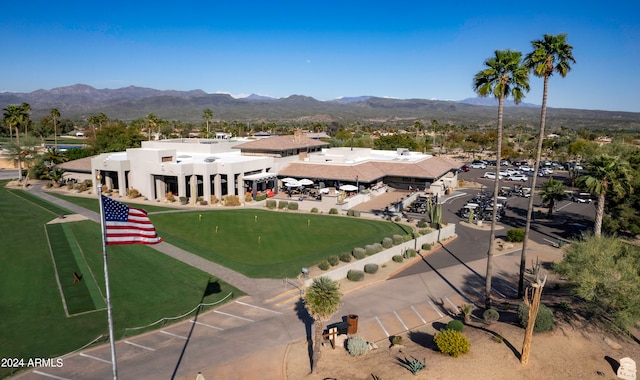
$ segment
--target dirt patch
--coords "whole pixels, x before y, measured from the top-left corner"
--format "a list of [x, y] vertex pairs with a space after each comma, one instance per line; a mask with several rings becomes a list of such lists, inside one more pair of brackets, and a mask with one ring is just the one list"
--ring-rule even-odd
[[[457, 358], [450, 357], [437, 351], [433, 343], [433, 336], [446, 320], [437, 322], [403, 334], [403, 347], [391, 347], [388, 341], [376, 342], [379, 347], [360, 357], [351, 357], [344, 348], [339, 347], [334, 350], [323, 346], [321, 359], [315, 372], [311, 375], [306, 341], [302, 341], [290, 344], [286, 361], [287, 379], [300, 379], [317, 380], [330, 378], [341, 379], [372, 379], [374, 375], [381, 379], [416, 379], [402, 364], [402, 360], [413, 358], [426, 361], [426, 368], [420, 372], [418, 378], [441, 379], [562, 379], [599, 378], [598, 373], [602, 373], [606, 379], [615, 379], [618, 360], [627, 356], [637, 360], [640, 355], [640, 346], [632, 340], [622, 337], [613, 337], [583, 324], [577, 326], [558, 320], [553, 331], [534, 335], [528, 365], [522, 365], [519, 360], [525, 330], [512, 321], [498, 322], [488, 326], [477, 319], [464, 328], [464, 333], [471, 343], [471, 351]], [[615, 349], [605, 342], [606, 337], [621, 345], [619, 349]]]

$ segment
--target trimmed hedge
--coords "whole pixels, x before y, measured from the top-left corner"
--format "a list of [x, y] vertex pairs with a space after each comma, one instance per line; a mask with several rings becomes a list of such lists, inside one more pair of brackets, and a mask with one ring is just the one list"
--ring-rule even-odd
[[339, 255], [339, 260], [347, 263], [351, 261], [353, 256], [352, 255], [352, 254], [348, 252], [344, 252]]
[[520, 228], [515, 228], [507, 231], [507, 241], [510, 242], [523, 242], [524, 240], [524, 230]]
[[326, 260], [322, 260], [318, 265], [319, 268], [324, 271], [328, 270], [330, 266], [330, 263]]
[[499, 320], [499, 313], [496, 309], [490, 308], [486, 310], [485, 310], [483, 314], [483, 319], [487, 324], [491, 324]]
[[445, 329], [437, 333], [434, 337], [434, 341], [441, 352], [457, 358], [461, 354], [469, 352], [470, 346], [470, 342], [461, 332], [449, 329]]
[[360, 281], [364, 279], [364, 272], [359, 270], [349, 270], [347, 274], [347, 279], [351, 281]]
[[288, 205], [288, 209], [291, 210], [298, 210], [299, 206], [298, 203], [292, 202], [291, 201]]
[[267, 200], [266, 203], [266, 207], [269, 209], [275, 209], [277, 206], [277, 202], [274, 200]]
[[364, 272], [370, 274], [374, 274], [377, 272], [379, 268], [378, 264], [369, 263], [364, 266]]
[[454, 330], [460, 332], [462, 332], [464, 328], [464, 324], [459, 320], [454, 319], [454, 320], [449, 321], [446, 326], [446, 329], [449, 330]]
[[364, 258], [365, 256], [366, 258], [366, 251], [365, 249], [360, 247], [356, 247], [353, 251], [353, 256], [357, 259], [359, 260]]
[[278, 208], [281, 209], [286, 209], [288, 206], [289, 202], [287, 201], [282, 201], [282, 200], [278, 202]]
[[329, 210], [329, 214], [332, 215], [336, 215], [338, 214], [338, 210], [336, 208], [332, 208]]
[[393, 246], [393, 242], [392, 238], [386, 237], [384, 239], [383, 237], [382, 243], [381, 243], [384, 248], [387, 249], [392, 247]]
[[403, 256], [401, 255], [395, 255], [392, 257], [392, 261], [397, 262], [398, 262], [398, 263], [403, 261]]
[[327, 261], [331, 266], [335, 266], [339, 264], [339, 257], [336, 255], [333, 255], [329, 256]]

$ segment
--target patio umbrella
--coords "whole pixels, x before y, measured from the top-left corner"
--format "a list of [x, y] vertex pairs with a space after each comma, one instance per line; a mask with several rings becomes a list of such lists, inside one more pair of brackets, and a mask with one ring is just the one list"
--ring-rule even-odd
[[288, 181], [290, 182], [286, 182], [285, 185], [287, 187], [301, 187], [302, 185], [297, 181]]
[[286, 177], [281, 180], [283, 183], [292, 182], [298, 181], [295, 179], [290, 177]]
[[302, 179], [297, 182], [304, 186], [311, 185], [313, 184], [313, 181], [309, 179], [304, 178], [306, 179]]
[[339, 187], [340, 190], [347, 191], [355, 191], [359, 189], [357, 187], [353, 185], [347, 184], [348, 185], [343, 185]]

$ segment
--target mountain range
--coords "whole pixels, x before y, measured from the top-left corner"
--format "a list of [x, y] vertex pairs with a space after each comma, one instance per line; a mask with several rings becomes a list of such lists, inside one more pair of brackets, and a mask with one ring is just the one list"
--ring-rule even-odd
[[[110, 118], [128, 121], [145, 117], [149, 112], [168, 120], [179, 120], [183, 122], [202, 123], [203, 110], [208, 108], [213, 111], [214, 120], [234, 121], [254, 123], [261, 122], [288, 123], [339, 123], [347, 125], [356, 122], [375, 124], [407, 124], [418, 120], [426, 124], [435, 119], [441, 124], [450, 123], [458, 125], [494, 125], [497, 115], [497, 101], [491, 98], [470, 98], [459, 101], [451, 101], [416, 99], [395, 99], [372, 96], [345, 97], [327, 101], [321, 101], [304, 95], [294, 95], [284, 98], [274, 98], [253, 94], [247, 97], [237, 99], [227, 94], [210, 94], [200, 90], [183, 91], [161, 90], [132, 86], [116, 89], [97, 89], [88, 85], [78, 84], [49, 90], [38, 90], [28, 93], [0, 92], [0, 107], [5, 108], [10, 104], [30, 103], [32, 110], [32, 119], [36, 120], [48, 114], [53, 107], [61, 112], [61, 118], [77, 121], [85, 120], [91, 115], [103, 112]], [[547, 126], [597, 129], [640, 130], [640, 113], [556, 108], [548, 108]], [[528, 104], [514, 105], [512, 101], [505, 101], [504, 124], [535, 126], [539, 124], [540, 110], [538, 105]]]

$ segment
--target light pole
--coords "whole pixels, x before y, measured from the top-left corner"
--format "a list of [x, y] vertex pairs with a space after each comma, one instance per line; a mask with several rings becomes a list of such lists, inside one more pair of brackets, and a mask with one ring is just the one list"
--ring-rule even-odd
[[356, 190], [359, 195], [359, 178], [360, 177], [356, 176], [356, 184], [357, 190]]

